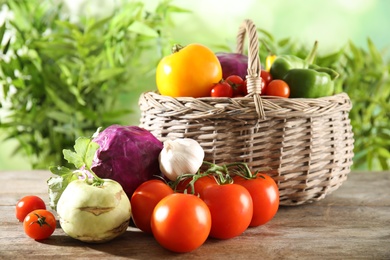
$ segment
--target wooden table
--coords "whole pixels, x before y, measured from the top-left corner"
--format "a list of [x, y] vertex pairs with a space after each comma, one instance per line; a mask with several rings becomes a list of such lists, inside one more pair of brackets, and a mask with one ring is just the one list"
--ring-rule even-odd
[[47, 190], [46, 181], [51, 174], [46, 171], [14, 172], [2, 171], [0, 175], [1, 186], [0, 191], [0, 259], [62, 259], [71, 259], [75, 258], [88, 259], [98, 258], [103, 259], [113, 258], [146, 259], [159, 259], [167, 257], [185, 259], [343, 259], [390, 259], [390, 172], [371, 173], [367, 172], [354, 172], [350, 173], [347, 181], [337, 190], [321, 201], [312, 204], [294, 207], [281, 207], [274, 219], [263, 226], [249, 229], [241, 236], [227, 240], [208, 239], [204, 245], [192, 252], [185, 254], [177, 254], [166, 250], [157, 243], [152, 236], [145, 234], [134, 228], [129, 227], [126, 233], [112, 241], [104, 244], [87, 244], [73, 239], [65, 235], [61, 229], [57, 228], [52, 236], [47, 240], [40, 242], [30, 239], [24, 234], [22, 226], [15, 218], [15, 204], [21, 197], [32, 194], [40, 196], [47, 201]]

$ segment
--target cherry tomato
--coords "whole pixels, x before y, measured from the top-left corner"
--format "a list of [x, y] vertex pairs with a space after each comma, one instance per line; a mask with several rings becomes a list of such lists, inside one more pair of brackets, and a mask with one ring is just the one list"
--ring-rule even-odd
[[210, 96], [210, 92], [214, 85], [222, 80], [222, 70], [221, 65], [217, 57], [212, 50], [207, 47], [200, 44], [190, 44], [184, 47], [178, 49], [172, 54], [163, 58], [159, 63], [156, 69], [156, 81], [157, 87], [161, 95], [165, 95], [175, 97], [180, 97], [184, 96], [191, 97], [203, 97]]
[[211, 97], [233, 97], [233, 88], [226, 82], [221, 82], [216, 84], [215, 84], [211, 91]]
[[172, 188], [167, 185], [164, 181], [155, 179], [156, 180], [150, 180], [143, 183], [135, 190], [131, 198], [132, 214], [132, 218], [136, 226], [141, 230], [147, 233], [152, 233], [150, 222], [154, 208], [160, 200], [169, 195], [173, 193]]
[[152, 215], [151, 224], [153, 234], [158, 243], [165, 248], [174, 252], [184, 253], [192, 251], [198, 248], [205, 242], [209, 235], [211, 227], [211, 217], [210, 212], [207, 206], [199, 197], [190, 194], [174, 193], [162, 199], [156, 206]]
[[225, 79], [225, 83], [226, 82], [232, 87], [233, 91], [233, 96], [243, 96], [247, 95], [247, 92], [246, 81], [245, 81], [239, 76], [235, 75], [231, 75]]
[[17, 202], [16, 207], [16, 217], [21, 223], [27, 215], [31, 212], [37, 209], [46, 209], [46, 207], [45, 203], [40, 197], [32, 195], [30, 195], [22, 198]]
[[192, 182], [192, 178], [188, 178], [183, 180], [184, 181], [180, 181], [176, 187], [175, 191], [178, 192], [191, 194], [198, 195], [207, 187], [211, 185], [217, 185], [217, 182], [214, 176], [210, 175], [206, 175], [197, 179], [194, 183], [194, 191], [190, 185], [191, 180]]
[[42, 240], [50, 237], [53, 233], [56, 227], [56, 220], [54, 216], [50, 211], [42, 209], [38, 209], [31, 212], [26, 216], [23, 222], [24, 232], [30, 237], [36, 240]]
[[253, 203], [253, 216], [251, 221], [250, 226], [257, 226], [262, 225], [270, 221], [274, 217], [278, 210], [279, 206], [279, 190], [277, 185], [273, 179], [269, 176], [261, 173], [257, 173], [254, 177], [255, 178], [247, 179], [237, 175], [233, 177], [235, 183], [241, 185], [247, 189], [251, 195]]
[[262, 79], [262, 82], [265, 84], [263, 85], [262, 86], [262, 90], [261, 92], [263, 95], [266, 91], [266, 89], [269, 84], [272, 80], [272, 77], [269, 71], [263, 70], [261, 70], [261, 75], [260, 75]]
[[265, 94], [271, 96], [277, 96], [287, 98], [290, 96], [290, 89], [288, 85], [285, 81], [277, 79], [276, 80], [272, 80], [268, 85], [265, 90]]
[[248, 190], [242, 186], [237, 184], [223, 184], [221, 185], [212, 185], [207, 187], [201, 192], [200, 196], [208, 206], [210, 210], [212, 221], [210, 237], [221, 239], [227, 239], [232, 238], [241, 234], [247, 229], [251, 221], [253, 213], [253, 204], [251, 196]]

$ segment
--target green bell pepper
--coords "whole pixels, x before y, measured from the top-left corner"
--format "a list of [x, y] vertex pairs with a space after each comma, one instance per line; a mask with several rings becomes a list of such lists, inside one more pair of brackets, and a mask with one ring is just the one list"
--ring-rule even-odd
[[308, 68], [309, 64], [304, 60], [296, 56], [292, 55], [281, 55], [276, 58], [270, 69], [270, 73], [272, 77], [272, 79], [283, 79], [284, 76], [289, 70], [294, 69], [304, 69]]
[[296, 56], [292, 55], [281, 55], [276, 58], [273, 63], [270, 69], [270, 73], [272, 77], [272, 79], [283, 79], [283, 78], [288, 71], [292, 69], [304, 69], [309, 68], [313, 62], [314, 59], [316, 55], [316, 52], [318, 47], [318, 43], [316, 40], [312, 49], [306, 59], [302, 59]]
[[289, 85], [290, 89], [290, 98], [316, 98], [333, 95], [334, 91], [334, 80], [338, 77], [338, 73], [335, 71], [327, 68], [323, 68], [310, 66], [312, 68], [305, 68], [291, 69], [284, 75], [283, 80]]

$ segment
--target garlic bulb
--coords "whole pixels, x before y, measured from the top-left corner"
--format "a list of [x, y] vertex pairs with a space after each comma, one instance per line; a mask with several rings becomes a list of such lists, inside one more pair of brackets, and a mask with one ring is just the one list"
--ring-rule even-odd
[[177, 177], [183, 174], [195, 174], [201, 166], [203, 162], [204, 156], [204, 150], [196, 140], [188, 138], [182, 138], [184, 139], [167, 140], [163, 142], [164, 146], [162, 150], [159, 155], [159, 163], [161, 172], [169, 179], [173, 181], [177, 179]]

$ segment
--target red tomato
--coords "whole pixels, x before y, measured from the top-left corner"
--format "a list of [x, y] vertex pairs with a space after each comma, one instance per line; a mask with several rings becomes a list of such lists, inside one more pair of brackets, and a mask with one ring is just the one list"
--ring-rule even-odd
[[56, 227], [56, 220], [54, 216], [50, 211], [42, 209], [38, 209], [31, 212], [26, 216], [23, 222], [24, 230], [27, 235], [32, 238], [36, 240], [42, 240], [50, 237], [53, 233]]
[[192, 178], [187, 178], [177, 184], [175, 191], [178, 192], [192, 194], [196, 195], [200, 194], [203, 190], [205, 188], [211, 185], [217, 185], [217, 182], [214, 176], [210, 175], [209, 175], [198, 178], [194, 183], [194, 191], [190, 185], [191, 180], [192, 182]]
[[190, 194], [174, 193], [162, 199], [156, 206], [152, 215], [151, 224], [153, 234], [158, 243], [165, 248], [174, 252], [184, 253], [192, 251], [198, 248], [205, 242], [209, 235], [211, 226], [211, 217], [210, 212], [207, 206], [199, 197]]
[[270, 221], [274, 217], [278, 210], [279, 206], [279, 190], [277, 185], [273, 179], [269, 176], [265, 174], [257, 173], [253, 179], [246, 179], [242, 177], [237, 175], [233, 178], [235, 183], [241, 185], [247, 189], [251, 195], [253, 203], [253, 216], [251, 221], [250, 226], [257, 226], [262, 225]]
[[231, 75], [225, 79], [225, 83], [226, 82], [232, 87], [233, 91], [233, 96], [243, 96], [247, 95], [247, 92], [246, 81], [245, 81], [239, 76], [235, 75]]
[[264, 94], [267, 87], [272, 80], [272, 77], [269, 71], [263, 70], [261, 70], [261, 74], [262, 82], [265, 84], [263, 85], [262, 86], [262, 94]]
[[16, 217], [21, 223], [27, 215], [31, 212], [37, 209], [46, 209], [46, 207], [45, 203], [40, 197], [32, 195], [30, 195], [24, 197], [17, 202], [16, 207]]
[[241, 234], [247, 229], [251, 221], [253, 213], [253, 204], [251, 196], [247, 189], [240, 185], [236, 184], [223, 184], [221, 185], [214, 185], [206, 187], [202, 192], [200, 196], [208, 206], [210, 210], [212, 220], [212, 224], [210, 233], [210, 237], [221, 239], [227, 239], [232, 238]]
[[141, 230], [147, 233], [152, 233], [150, 222], [154, 208], [160, 200], [169, 195], [173, 194], [173, 190], [166, 183], [161, 180], [150, 180], [143, 183], [136, 189], [131, 198], [132, 213], [132, 217], [135, 225]]
[[221, 82], [216, 84], [215, 84], [211, 91], [211, 97], [233, 97], [233, 88], [226, 82]]
[[272, 80], [268, 85], [265, 90], [265, 94], [271, 96], [277, 96], [287, 98], [290, 96], [290, 89], [288, 85], [285, 81], [277, 79], [276, 80]]

